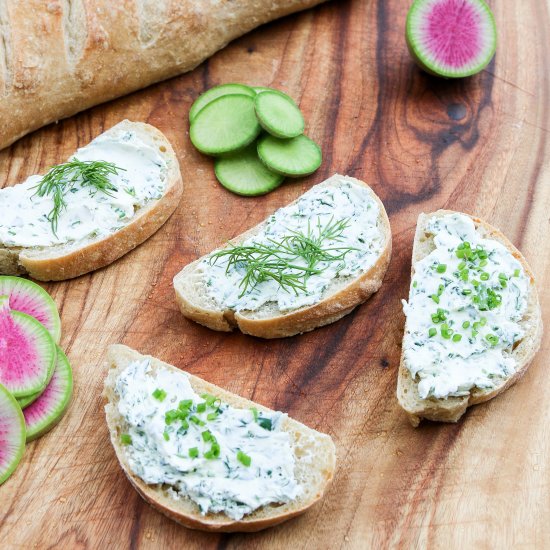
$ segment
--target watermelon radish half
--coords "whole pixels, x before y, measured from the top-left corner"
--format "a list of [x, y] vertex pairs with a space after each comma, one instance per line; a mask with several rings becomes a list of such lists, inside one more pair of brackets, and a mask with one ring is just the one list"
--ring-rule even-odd
[[55, 303], [51, 297], [42, 287], [31, 281], [19, 277], [5, 276], [0, 276], [0, 296], [5, 295], [9, 296], [9, 304], [11, 309], [25, 313], [33, 317], [43, 324], [50, 332], [55, 342], [59, 344], [61, 333], [61, 323], [57, 308]]
[[470, 76], [479, 72], [490, 62], [495, 53], [497, 38], [496, 28], [493, 14], [484, 0], [415, 0], [408, 13], [406, 27], [406, 38], [409, 49], [413, 57], [422, 69], [431, 74], [448, 78], [457, 78]]
[[0, 485], [6, 481], [14, 471], [24, 454], [26, 431], [24, 418], [21, 410], [16, 401], [6, 388], [0, 384]]
[[26, 440], [30, 441], [39, 437], [48, 431], [60, 421], [68, 406], [71, 398], [73, 386], [72, 370], [67, 358], [61, 349], [58, 347], [56, 366], [52, 378], [45, 391], [39, 396], [37, 400], [24, 409], [23, 413], [26, 425]]
[[21, 312], [10, 310], [7, 296], [0, 296], [0, 381], [14, 397], [24, 397], [41, 392], [46, 385], [49, 373], [56, 359], [56, 345], [51, 336], [44, 326], [33, 317]]

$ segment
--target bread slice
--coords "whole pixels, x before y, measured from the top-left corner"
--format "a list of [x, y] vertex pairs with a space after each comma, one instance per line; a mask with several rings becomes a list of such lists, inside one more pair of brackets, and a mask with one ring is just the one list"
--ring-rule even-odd
[[[189, 528], [217, 532], [254, 532], [278, 524], [303, 513], [322, 497], [333, 477], [336, 458], [334, 445], [330, 436], [318, 432], [288, 417], [284, 418], [282, 426], [290, 435], [295, 456], [295, 476], [303, 491], [300, 497], [288, 504], [263, 506], [238, 521], [234, 520], [222, 513], [201, 515], [199, 508], [192, 500], [184, 498], [175, 501], [168, 493], [169, 486], [160, 485], [148, 485], [131, 471], [126, 456], [125, 448], [120, 443], [120, 434], [128, 431], [123, 418], [119, 413], [117, 405], [118, 398], [114, 390], [116, 381], [119, 375], [130, 363], [150, 358], [153, 370], [161, 367], [182, 372], [174, 367], [154, 358], [142, 355], [124, 345], [112, 345], [108, 351], [107, 360], [109, 371], [105, 381], [104, 396], [106, 400], [105, 410], [111, 441], [121, 466], [132, 485], [144, 499], [155, 508], [170, 518]], [[260, 412], [274, 412], [267, 408], [231, 393], [192, 375], [188, 375], [193, 389], [199, 394], [208, 393], [235, 407], [244, 408], [256, 407]], [[310, 461], [309, 456], [314, 456], [316, 460]]]
[[70, 279], [110, 264], [143, 242], [158, 230], [172, 214], [179, 202], [182, 192], [182, 181], [178, 161], [171, 145], [165, 136], [153, 126], [143, 123], [124, 120], [101, 135], [116, 136], [130, 130], [134, 133], [146, 144], [156, 149], [167, 164], [167, 182], [164, 194], [160, 199], [151, 201], [136, 212], [127, 225], [106, 237], [100, 236], [81, 240], [61, 245], [27, 248], [6, 246], [0, 242], [0, 274], [9, 275], [27, 274], [35, 279], [44, 281]]
[[[218, 331], [231, 331], [237, 327], [244, 333], [264, 338], [286, 337], [309, 331], [336, 321], [352, 311], [357, 306], [365, 301], [380, 287], [389, 263], [391, 254], [391, 231], [387, 214], [381, 201], [368, 185], [357, 179], [336, 174], [317, 186], [317, 188], [337, 187], [347, 182], [353, 182], [365, 187], [379, 206], [380, 212], [378, 222], [385, 240], [383, 248], [375, 264], [357, 277], [336, 277], [324, 292], [321, 299], [318, 303], [282, 313], [273, 303], [266, 304], [256, 311], [244, 311], [222, 310], [207, 294], [202, 279], [202, 274], [197, 268], [205, 256], [186, 266], [174, 279], [174, 286], [178, 303], [184, 316], [196, 322]], [[259, 233], [266, 224], [266, 220], [232, 240], [232, 244], [237, 244]]]
[[[413, 379], [405, 363], [404, 350], [402, 352], [398, 376], [397, 397], [400, 405], [406, 411], [413, 426], [417, 426], [422, 418], [434, 421], [457, 422], [469, 406], [484, 402], [495, 397], [516, 382], [525, 372], [539, 348], [541, 343], [543, 327], [539, 302], [534, 276], [527, 262], [523, 256], [501, 232], [481, 219], [469, 216], [473, 221], [478, 232], [485, 238], [493, 239], [503, 244], [522, 265], [525, 272], [530, 278], [528, 302], [524, 317], [520, 323], [525, 332], [525, 337], [515, 345], [511, 355], [517, 361], [517, 368], [513, 375], [503, 380], [491, 389], [472, 388], [469, 395], [439, 399], [432, 397], [422, 399], [418, 392], [417, 381]], [[430, 214], [421, 214], [418, 219], [412, 254], [411, 281], [415, 271], [415, 264], [434, 250], [433, 236], [427, 229], [428, 220], [435, 216], [442, 217], [455, 212], [446, 210], [439, 210]]]

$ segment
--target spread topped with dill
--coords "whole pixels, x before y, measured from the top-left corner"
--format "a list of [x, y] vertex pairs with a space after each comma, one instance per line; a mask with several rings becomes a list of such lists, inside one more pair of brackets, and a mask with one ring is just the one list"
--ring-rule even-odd
[[316, 303], [335, 279], [355, 278], [373, 266], [385, 245], [385, 237], [379, 220], [380, 208], [368, 188], [342, 178], [337, 186], [316, 186], [302, 196], [293, 204], [278, 210], [269, 218], [259, 233], [237, 245], [232, 244], [211, 254], [203, 260], [200, 267], [208, 295], [218, 305], [229, 309], [254, 311], [269, 303], [275, 303], [282, 312]]
[[165, 161], [157, 151], [145, 143], [132, 131], [124, 131], [117, 134], [110, 133], [98, 137], [85, 147], [78, 150], [68, 162], [51, 168], [45, 176], [31, 176], [23, 183], [0, 190], [0, 243], [9, 247], [32, 247], [58, 245], [108, 235], [127, 225], [137, 210], [152, 200], [159, 199], [165, 191], [167, 167]]
[[462, 214], [455, 213], [428, 219], [427, 232], [433, 235], [434, 250], [415, 265], [415, 273], [412, 280], [409, 301], [403, 303], [407, 321], [403, 343], [405, 363], [413, 377], [419, 376], [418, 389], [421, 398], [433, 397], [438, 398], [467, 395], [472, 388], [491, 389], [499, 381], [513, 374], [517, 365], [511, 353], [515, 344], [523, 337], [524, 331], [520, 324], [526, 310], [529, 290], [529, 279], [522, 265], [504, 245], [493, 239], [482, 236], [470, 218]]

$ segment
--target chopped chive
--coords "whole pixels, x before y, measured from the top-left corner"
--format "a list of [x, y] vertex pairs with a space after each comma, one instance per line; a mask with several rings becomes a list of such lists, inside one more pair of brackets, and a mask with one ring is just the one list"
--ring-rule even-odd
[[181, 412], [177, 410], [170, 410], [165, 413], [165, 423], [168, 425], [172, 424], [176, 419], [180, 418], [180, 416]]
[[458, 264], [457, 270], [462, 271], [466, 266], [466, 262], [462, 261]]
[[479, 267], [485, 267], [488, 263], [489, 262], [485, 259], [484, 259], [479, 262]]
[[237, 454], [237, 458], [244, 466], [249, 467], [251, 464], [251, 457], [239, 450]]
[[190, 448], [188, 452], [190, 458], [197, 458], [199, 454], [199, 451], [197, 447], [192, 447], [194, 448]]
[[458, 334], [454, 334], [452, 338], [453, 342], [458, 342], [462, 339], [462, 335], [457, 333]]
[[219, 413], [217, 412], [207, 413], [207, 419], [208, 421], [212, 421], [216, 419], [219, 415]]
[[435, 327], [431, 327], [428, 332], [428, 334], [430, 338], [433, 337], [437, 334], [437, 329]]
[[489, 273], [486, 272], [482, 272], [479, 278], [483, 281], [487, 281], [490, 277]]
[[472, 337], [476, 338], [475, 337], [480, 333], [478, 331], [474, 329], [473, 331], [472, 329]]
[[499, 341], [499, 337], [493, 334], [487, 334], [485, 337], [488, 342], [493, 346], [497, 345]]
[[483, 326], [485, 326], [487, 323], [487, 319], [485, 317], [481, 317], [480, 321], [480, 325]]
[[472, 293], [471, 289], [463, 289], [462, 292], [463, 295], [470, 295]]
[[412, 285], [414, 287], [412, 288], [417, 288], [417, 281], [414, 281]]
[[130, 435], [125, 433], [124, 433], [120, 435], [120, 440], [123, 445], [131, 445], [132, 443], [132, 439]]
[[183, 400], [179, 402], [178, 408], [181, 410], [187, 410], [191, 408], [193, 404], [193, 402], [190, 398], [189, 400]]
[[201, 420], [197, 417], [193, 415], [188, 419], [196, 425], [203, 426], [205, 425], [205, 422]]
[[445, 272], [447, 268], [446, 264], [438, 264], [436, 268], [436, 271], [439, 273], [445, 273]]
[[213, 437], [210, 431], [208, 430], [201, 432], [201, 435], [204, 442], [206, 442], [212, 440]]
[[438, 296], [434, 294], [430, 296], [433, 301], [438, 304], [440, 303], [440, 301], [439, 296]]
[[197, 409], [196, 407], [197, 413], [202, 413], [206, 411], [206, 403], [200, 403], [198, 404], [197, 405]]
[[465, 282], [467, 282], [469, 278], [469, 270], [466, 268], [460, 272], [460, 278]]
[[465, 321], [464, 323], [463, 321], [462, 327], [466, 329], [467, 327], [468, 329], [470, 325], [470, 321]]
[[440, 284], [438, 288], [438, 296], [441, 296], [443, 292], [445, 287], [443, 286], [445, 285]]
[[255, 423], [256, 422], [258, 421], [258, 412], [257, 408], [254, 407], [250, 408], [250, 409], [253, 415]]
[[167, 392], [162, 389], [157, 388], [152, 394], [152, 396], [156, 399], [161, 402], [166, 398]]
[[515, 269], [514, 274], [513, 276], [515, 277], [519, 277], [520, 273], [520, 269]]
[[165, 430], [163, 433], [163, 437], [165, 441], [169, 441], [170, 439], [170, 437], [167, 431]]

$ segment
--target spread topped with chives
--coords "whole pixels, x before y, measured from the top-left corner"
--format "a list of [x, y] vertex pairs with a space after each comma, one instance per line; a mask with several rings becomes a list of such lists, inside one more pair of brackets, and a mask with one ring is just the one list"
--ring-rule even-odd
[[464, 215], [454, 213], [439, 217], [433, 217], [428, 221], [427, 232], [434, 235], [435, 250], [415, 264], [415, 273], [411, 283], [409, 302], [403, 301], [407, 322], [403, 343], [406, 364], [412, 375], [419, 378], [418, 389], [421, 398], [467, 395], [473, 387], [491, 389], [500, 380], [511, 375], [516, 370], [516, 360], [510, 355], [514, 345], [524, 336], [520, 323], [527, 307], [529, 280], [521, 264], [504, 245], [490, 238], [483, 238], [470, 218]]
[[131, 470], [148, 484], [165, 484], [170, 486], [169, 493], [174, 499], [189, 498], [199, 506], [202, 514], [222, 512], [237, 521], [261, 506], [273, 503], [287, 503], [299, 496], [302, 490], [294, 476], [295, 461], [288, 432], [282, 430], [283, 412], [261, 413], [256, 409], [239, 409], [229, 405], [212, 395], [195, 393], [186, 374], [163, 368], [151, 369], [149, 360], [132, 362], [118, 377], [114, 390], [119, 398], [118, 409], [127, 424], [126, 433], [120, 434]]

